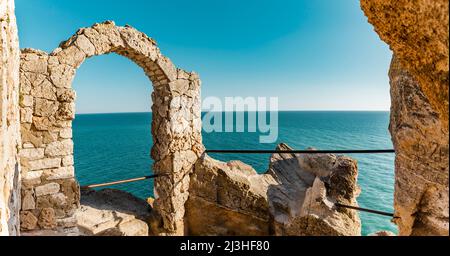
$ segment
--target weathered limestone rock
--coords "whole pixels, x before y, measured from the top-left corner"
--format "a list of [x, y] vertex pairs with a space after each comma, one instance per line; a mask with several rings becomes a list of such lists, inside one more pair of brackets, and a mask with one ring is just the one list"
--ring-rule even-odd
[[24, 148], [19, 151], [19, 156], [30, 160], [34, 160], [44, 158], [44, 149], [42, 148]]
[[[356, 198], [360, 190], [356, 184], [357, 174], [356, 162], [349, 158], [339, 156], [320, 154], [310, 155], [276, 154], [271, 157], [271, 163], [268, 172], [264, 174], [257, 174], [253, 168], [238, 161], [233, 161], [226, 163], [215, 160], [205, 155], [197, 161], [191, 178], [189, 198], [186, 205], [186, 218], [188, 225], [188, 234], [193, 235], [360, 235], [361, 227], [358, 215], [355, 211], [335, 207], [334, 203], [338, 202], [344, 204], [357, 206]], [[285, 150], [290, 149], [287, 145], [282, 144], [277, 148]]]
[[189, 189], [190, 193], [186, 206], [186, 217], [188, 224], [188, 235], [270, 235], [270, 225], [269, 206], [267, 196], [267, 190], [270, 184], [274, 184], [275, 182], [270, 175], [260, 175], [251, 167], [239, 161], [233, 161], [226, 163], [215, 160], [205, 154], [196, 164], [192, 175]]
[[36, 194], [36, 196], [40, 196], [52, 194], [58, 193], [60, 190], [60, 185], [57, 183], [47, 183], [49, 184], [42, 185], [35, 188]]
[[29, 161], [27, 166], [29, 170], [39, 170], [52, 168], [56, 168], [60, 166], [61, 160], [60, 158], [44, 158], [36, 160], [33, 161]]
[[20, 168], [17, 149], [20, 145], [20, 121], [19, 98], [19, 45], [17, 33], [16, 18], [14, 12], [14, 0], [2, 0], [0, 3], [0, 236], [7, 235], [19, 235], [19, 229], [20, 189]]
[[73, 178], [75, 177], [74, 168], [71, 164], [70, 166], [61, 167], [56, 169], [48, 169], [44, 171], [44, 175], [46, 176], [46, 180], [50, 180], [49, 181], [53, 180], [57, 180]]
[[50, 101], [45, 99], [36, 98], [35, 102], [35, 106], [34, 113], [36, 116], [47, 117], [51, 116], [55, 114], [59, 107], [59, 103], [54, 101]]
[[72, 137], [72, 129], [68, 128], [64, 128], [66, 129], [62, 129], [59, 133], [59, 136], [63, 139], [71, 139]]
[[448, 123], [449, 45], [449, 3], [445, 0], [421, 0], [417, 1], [407, 0], [396, 1], [390, 0], [361, 0], [361, 6], [383, 41], [388, 43], [395, 54], [393, 58], [390, 71], [392, 104], [390, 129], [396, 151], [396, 175], [394, 205], [400, 235], [449, 235], [448, 175], [449, 174], [448, 153], [449, 142]]
[[48, 144], [45, 150], [45, 154], [49, 157], [63, 156], [72, 155], [73, 153], [73, 142], [70, 138], [65, 140], [52, 142], [53, 143]]
[[[273, 230], [276, 235], [353, 235], [361, 235], [361, 226], [359, 217], [356, 211], [335, 207], [334, 203], [357, 206], [356, 198], [360, 192], [357, 183], [357, 168], [356, 161], [346, 157], [329, 154], [283, 154], [272, 154], [268, 173], [274, 177], [276, 184], [271, 186], [268, 191], [270, 207], [270, 213], [273, 219]], [[292, 150], [286, 144], [281, 144], [276, 149], [281, 150]]]
[[22, 210], [31, 210], [35, 209], [35, 203], [34, 194], [32, 190], [26, 190], [23, 192], [22, 201]]
[[22, 210], [20, 214], [20, 225], [21, 229], [26, 230], [33, 230], [37, 227], [38, 219], [34, 216], [32, 212], [28, 211], [24, 211]]
[[396, 171], [395, 196], [394, 200], [396, 215], [401, 218], [395, 220], [400, 227], [400, 235], [448, 235], [449, 229], [448, 219], [449, 215], [449, 189], [448, 185], [449, 175], [449, 139], [448, 134], [440, 121], [440, 116], [432, 107], [416, 81], [401, 65], [396, 57], [394, 57], [390, 69], [392, 108], [390, 129], [397, 154], [395, 163]]
[[38, 224], [40, 228], [45, 229], [52, 229], [56, 228], [55, 210], [52, 208], [43, 208], [40, 213], [38, 220]]
[[420, 85], [423, 92], [433, 109], [440, 114], [442, 121], [442, 125], [448, 129], [448, 109], [449, 59], [449, 2], [444, 0], [361, 0], [361, 6], [369, 20], [382, 40], [388, 44], [397, 56], [401, 64], [414, 78]]
[[[130, 59], [142, 68], [153, 84], [153, 105], [152, 132], [154, 145], [151, 154], [155, 161], [153, 171], [168, 174], [155, 180], [155, 210], [161, 218], [158, 232], [166, 234], [184, 234], [184, 206], [188, 196], [189, 175], [197, 159], [204, 151], [201, 135], [200, 81], [198, 75], [177, 69], [169, 59], [162, 55], [154, 40], [130, 26], [118, 27], [111, 21], [95, 24], [91, 27], [79, 29], [72, 37], [61, 43], [51, 54], [33, 49], [26, 49], [22, 51], [20, 67], [21, 99], [21, 128], [22, 142], [28, 146], [22, 153], [21, 163], [23, 170], [25, 189], [36, 191], [36, 213], [44, 207], [55, 209], [56, 223], [64, 223], [60, 220], [71, 217], [79, 204], [79, 192], [74, 173], [72, 130], [72, 121], [75, 117], [75, 102], [76, 94], [72, 87], [72, 83], [76, 70], [86, 58], [104, 54], [115, 53]], [[61, 191], [56, 191], [56, 185], [50, 194], [42, 192], [42, 187], [50, 184], [60, 184]], [[52, 197], [56, 193], [61, 193], [66, 196], [66, 201], [60, 200], [61, 205]], [[180, 108], [169, 108], [174, 97], [180, 101]]]
[[82, 191], [82, 196], [81, 207], [75, 214], [80, 232], [85, 235], [108, 236], [149, 236], [149, 228], [147, 222], [150, 217], [151, 207], [143, 200], [139, 199], [128, 193], [122, 191], [109, 189], [98, 191]]
[[62, 160], [62, 166], [66, 167], [70, 167], [71, 165], [73, 168], [74, 163], [74, 159], [73, 156], [65, 156]]
[[36, 85], [33, 84], [31, 94], [39, 99], [44, 99], [55, 102], [57, 98], [55, 92], [55, 88], [51, 82], [47, 79], [44, 79], [40, 84]]

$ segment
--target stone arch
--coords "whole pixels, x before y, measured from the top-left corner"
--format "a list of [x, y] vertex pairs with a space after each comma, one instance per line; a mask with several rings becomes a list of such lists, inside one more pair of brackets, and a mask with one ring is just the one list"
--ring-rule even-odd
[[73, 214], [79, 204], [79, 186], [75, 178], [73, 162], [72, 120], [75, 116], [75, 93], [72, 88], [72, 83], [78, 67], [88, 58], [99, 55], [114, 53], [124, 56], [140, 66], [153, 84], [152, 127], [153, 144], [151, 155], [154, 161], [153, 172], [168, 174], [155, 180], [155, 211], [159, 218], [158, 227], [162, 233], [184, 234], [184, 204], [188, 197], [189, 175], [195, 162], [204, 150], [201, 133], [200, 80], [196, 74], [179, 69], [166, 57], [162, 55], [154, 40], [130, 26], [118, 27], [111, 20], [103, 23], [95, 24], [91, 27], [79, 29], [72, 37], [62, 43], [50, 54], [35, 49], [23, 49], [21, 56], [20, 79], [20, 103], [22, 144], [20, 150], [22, 173], [22, 196], [21, 225], [23, 230], [64, 228], [76, 225]]

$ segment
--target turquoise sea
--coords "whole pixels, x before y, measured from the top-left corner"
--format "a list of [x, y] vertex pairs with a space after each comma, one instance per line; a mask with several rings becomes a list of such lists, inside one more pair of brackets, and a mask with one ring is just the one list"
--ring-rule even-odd
[[[113, 114], [83, 114], [77, 115], [73, 123], [74, 147], [76, 175], [81, 185], [105, 182], [142, 176], [151, 174], [152, 161], [149, 154], [152, 143], [150, 130], [151, 122], [151, 113], [117, 113]], [[288, 111], [279, 113], [278, 131], [279, 135], [276, 144], [259, 144], [259, 133], [242, 132], [224, 133], [203, 133], [203, 139], [205, 146], [209, 149], [274, 149], [277, 143], [283, 142], [298, 150], [313, 147], [319, 149], [391, 149], [392, 145], [388, 130], [389, 112], [354, 112], [324, 111]], [[393, 212], [394, 170], [394, 154], [348, 154], [358, 161], [359, 173], [358, 182], [362, 190], [358, 200], [360, 206], [389, 212]], [[214, 158], [225, 161], [235, 159], [240, 160], [252, 166], [259, 172], [264, 172], [268, 167], [269, 154], [210, 154]], [[360, 216], [362, 220], [363, 236], [379, 230], [390, 230], [397, 233], [395, 225], [390, 222], [391, 218], [362, 212]], [[128, 191], [141, 198], [146, 198], [153, 195], [153, 184], [151, 180], [142, 181], [114, 186], [114, 188]]]

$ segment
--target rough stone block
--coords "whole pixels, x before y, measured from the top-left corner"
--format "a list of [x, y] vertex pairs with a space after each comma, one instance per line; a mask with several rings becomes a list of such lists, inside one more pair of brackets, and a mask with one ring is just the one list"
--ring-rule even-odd
[[34, 194], [32, 190], [27, 190], [23, 192], [22, 199], [22, 210], [31, 210], [35, 209], [35, 203]]
[[38, 170], [47, 169], [56, 168], [60, 167], [61, 161], [61, 159], [59, 158], [46, 158], [37, 160], [30, 161], [28, 162], [30, 170]]
[[76, 68], [84, 61], [86, 56], [84, 52], [74, 45], [73, 45], [64, 49], [60, 52], [57, 55], [60, 64], [66, 64]]
[[75, 101], [76, 97], [76, 93], [74, 90], [66, 88], [57, 88], [56, 90], [57, 100], [60, 102], [71, 102]]
[[27, 180], [31, 180], [40, 179], [43, 173], [43, 171], [27, 171], [22, 173], [22, 179], [26, 181]]
[[20, 97], [20, 106], [23, 107], [33, 107], [33, 96], [29, 95], [24, 95], [23, 93]]
[[39, 214], [38, 224], [40, 228], [45, 229], [52, 229], [56, 227], [57, 225], [56, 226], [55, 210], [51, 208], [44, 208], [43, 210], [42, 208], [40, 215]]
[[31, 211], [21, 211], [20, 216], [20, 226], [22, 230], [32, 230], [36, 229], [38, 221], [38, 220]]
[[41, 131], [45, 131], [51, 129], [54, 124], [55, 120], [55, 118], [53, 117], [42, 117], [34, 116], [32, 120], [32, 123], [37, 130]]
[[74, 77], [75, 73], [75, 69], [72, 67], [68, 65], [57, 65], [53, 66], [50, 66], [50, 76], [51, 80], [56, 87], [61, 88], [69, 88], [71, 87], [71, 83]]
[[34, 115], [42, 117], [49, 117], [55, 114], [59, 107], [59, 103], [55, 101], [45, 100], [47, 99], [36, 98], [35, 100], [35, 104]]
[[47, 183], [49, 184], [42, 185], [35, 188], [35, 192], [37, 197], [41, 196], [53, 194], [58, 193], [60, 190], [60, 185], [57, 183]]
[[33, 86], [32, 90], [31, 91], [31, 95], [34, 97], [50, 100], [54, 101], [57, 99], [54, 85], [47, 79], [45, 79], [38, 85]]
[[33, 111], [32, 109], [28, 107], [25, 107], [20, 109], [20, 119], [21, 123], [31, 123], [33, 119]]
[[70, 128], [65, 128], [63, 129], [59, 132], [59, 136], [64, 139], [71, 139], [72, 137], [72, 129]]
[[62, 158], [62, 166], [73, 166], [74, 164], [74, 160], [73, 155], [68, 155], [70, 156], [66, 156]]
[[57, 119], [62, 120], [73, 120], [75, 117], [75, 104], [73, 103], [67, 103], [63, 102], [65, 103], [60, 103], [57, 115]]
[[70, 138], [62, 141], [56, 141], [49, 144], [47, 146], [45, 150], [45, 155], [52, 157], [55, 156], [65, 156], [73, 154], [73, 142]]
[[19, 152], [19, 156], [22, 157], [26, 158], [29, 160], [34, 160], [44, 158], [44, 149], [42, 148], [29, 148], [27, 149], [21, 149]]
[[95, 48], [94, 46], [85, 35], [79, 35], [74, 43], [77, 47], [83, 51], [87, 57], [93, 56], [95, 53]]
[[62, 167], [55, 169], [44, 170], [44, 175], [46, 176], [46, 180], [55, 180], [71, 178], [75, 177], [74, 171], [74, 167], [72, 166], [65, 166], [67, 167]]

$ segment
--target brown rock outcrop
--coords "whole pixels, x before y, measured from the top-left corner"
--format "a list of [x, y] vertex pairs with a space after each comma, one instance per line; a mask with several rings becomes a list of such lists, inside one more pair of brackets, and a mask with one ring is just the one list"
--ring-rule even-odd
[[448, 177], [449, 171], [448, 111], [449, 61], [449, 2], [445, 0], [398, 0], [361, 0], [361, 6], [369, 20], [374, 26], [381, 39], [388, 43], [395, 55], [392, 61], [390, 73], [392, 103], [390, 129], [396, 153], [396, 168], [394, 206], [400, 235], [449, 235]]
[[440, 121], [439, 113], [433, 109], [417, 82], [409, 72], [404, 69], [394, 55], [390, 71], [392, 105], [390, 129], [397, 154], [395, 162], [396, 169], [395, 196], [394, 200], [396, 215], [400, 217], [396, 222], [400, 228], [400, 235], [448, 235], [449, 225], [448, 221], [449, 215], [448, 183], [449, 175], [449, 143], [448, 134]]
[[[356, 200], [359, 190], [356, 184], [357, 172], [356, 162], [348, 158], [339, 156], [318, 154], [310, 155], [274, 154], [271, 158], [270, 169], [264, 174], [259, 174], [251, 167], [239, 161], [231, 161], [226, 163], [215, 160], [206, 155], [197, 161], [191, 179], [189, 191], [190, 195], [186, 205], [186, 218], [188, 225], [188, 234], [193, 235], [360, 235], [361, 230], [359, 217], [355, 211], [335, 207], [333, 203], [338, 202], [345, 204], [357, 205]], [[286, 144], [280, 144], [277, 149], [290, 149]]]
[[440, 114], [443, 126], [448, 128], [448, 109], [449, 59], [449, 2], [446, 0], [361, 0], [361, 6], [370, 23], [374, 25], [376, 31], [383, 41], [387, 43], [397, 56], [402, 66], [409, 71], [412, 76], [419, 84], [430, 105]]

